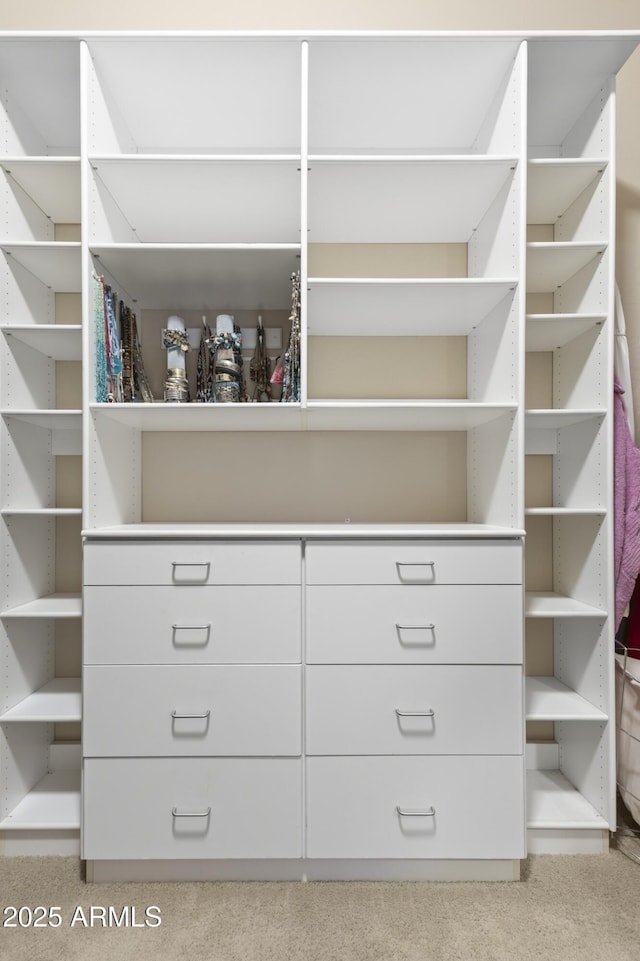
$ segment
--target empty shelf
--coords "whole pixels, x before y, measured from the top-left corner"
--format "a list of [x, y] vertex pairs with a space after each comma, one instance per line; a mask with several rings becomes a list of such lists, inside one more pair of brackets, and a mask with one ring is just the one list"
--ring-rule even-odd
[[604, 252], [607, 247], [606, 243], [570, 242], [552, 242], [548, 243], [527, 243], [527, 279], [526, 288], [528, 293], [543, 292], [552, 292], [562, 285], [580, 270]]
[[608, 719], [606, 714], [591, 704], [575, 691], [571, 689], [554, 677], [528, 677], [525, 682], [526, 702], [526, 721], [537, 721], [592, 720], [602, 722]]
[[22, 243], [2, 243], [1, 248], [7, 257], [14, 260], [29, 273], [37, 278], [41, 283], [57, 292], [81, 292], [81, 260], [80, 256], [81, 246], [79, 242], [24, 242]]
[[7, 337], [21, 342], [42, 354], [55, 360], [80, 360], [82, 355], [81, 325], [51, 325], [29, 324], [27, 325], [3, 325], [2, 329]]
[[1, 616], [5, 618], [76, 618], [82, 616], [82, 606], [81, 593], [55, 593], [18, 605], [3, 612]]
[[0, 823], [0, 830], [49, 830], [80, 829], [81, 794], [80, 787], [81, 778], [79, 770], [61, 770], [46, 775], [19, 803]]
[[606, 319], [606, 315], [598, 314], [529, 314], [526, 319], [526, 351], [550, 351], [564, 346], [587, 331], [602, 324]]
[[55, 678], [41, 688], [26, 697], [16, 705], [0, 716], [0, 722], [50, 722], [81, 721], [81, 682], [79, 678]]
[[580, 160], [574, 159], [530, 159], [528, 166], [528, 187], [527, 222], [531, 224], [553, 224], [591, 183], [603, 172], [607, 164], [602, 158]]
[[608, 829], [609, 825], [559, 770], [528, 770], [526, 774], [527, 794], [527, 827], [533, 829]]
[[525, 616], [530, 618], [581, 617], [606, 617], [606, 611], [582, 602], [573, 598], [553, 592], [526, 592]]
[[80, 158], [42, 156], [44, 157], [14, 157], [3, 160], [2, 167], [6, 174], [17, 183], [20, 187], [53, 223], [79, 223], [81, 219], [80, 198]]

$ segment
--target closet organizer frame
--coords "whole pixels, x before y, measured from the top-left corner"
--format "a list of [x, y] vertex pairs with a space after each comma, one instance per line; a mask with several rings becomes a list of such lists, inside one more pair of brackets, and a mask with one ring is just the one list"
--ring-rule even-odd
[[[77, 39], [0, 38], [0, 73], [2, 77], [2, 106], [0, 112], [0, 202], [3, 214], [0, 229], [0, 358], [2, 377], [0, 392], [2, 480], [0, 503], [2, 574], [1, 616], [0, 747], [0, 835], [5, 853], [77, 853], [80, 822], [80, 744], [57, 742], [57, 723], [80, 721], [80, 679], [56, 677], [56, 624], [81, 619], [81, 593], [56, 593], [56, 544], [59, 522], [75, 516], [81, 530], [81, 507], [59, 507], [56, 492], [56, 458], [81, 453], [81, 409], [63, 410], [56, 407], [56, 362], [82, 359], [82, 329], [80, 323], [57, 323], [57, 296], [81, 290], [81, 243], [69, 234], [70, 225], [80, 225], [80, 59]], [[44, 85], [36, 80], [42, 70], [56, 82]]]
[[538, 618], [549, 620], [553, 646], [553, 676], [527, 678], [526, 719], [553, 723], [553, 744], [528, 743], [528, 821], [530, 850], [558, 851], [603, 850], [616, 823], [612, 653], [614, 600], [612, 570], [612, 412], [615, 167], [615, 84], [608, 77], [569, 134], [553, 149], [533, 147], [528, 180], [528, 225], [546, 232], [546, 239], [528, 242], [526, 350], [549, 352], [551, 371], [551, 405], [546, 409], [529, 409], [526, 415], [525, 454], [552, 457], [550, 503], [525, 509], [528, 551], [544, 545], [549, 573], [546, 591], [527, 591], [525, 609], [528, 626]]
[[[522, 468], [525, 428], [522, 380], [524, 289], [545, 261], [578, 266], [554, 292], [552, 308], [530, 310], [525, 330], [530, 349], [546, 349], [548, 329], [572, 342], [578, 327], [590, 345], [586, 355], [574, 342], [557, 366], [559, 392], [552, 408], [527, 414], [526, 449], [553, 448], [558, 493], [543, 522], [554, 526], [554, 594], [528, 595], [527, 614], [555, 619], [556, 678], [572, 688], [581, 640], [602, 624], [602, 636], [585, 644], [599, 663], [584, 697], [596, 707], [594, 720], [556, 719], [557, 756], [544, 764], [567, 776], [556, 795], [567, 797], [573, 784], [604, 825], [613, 826], [611, 724], [596, 713], [611, 702], [607, 638], [611, 634], [610, 500], [606, 492], [591, 503], [585, 490], [596, 447], [606, 468], [611, 428], [607, 378], [594, 398], [571, 396], [581, 364], [611, 366], [613, 253], [613, 225], [582, 231], [582, 190], [573, 197], [573, 214], [557, 230], [555, 241], [529, 246], [524, 267], [525, 194], [531, 202], [535, 178], [549, 177], [539, 194], [568, 177], [585, 180], [583, 189], [604, 197], [613, 218], [613, 83], [608, 82], [636, 47], [638, 35], [620, 31], [603, 36], [587, 35], [248, 35], [3, 35], [0, 39], [0, 67], [3, 83], [0, 167], [8, 233], [2, 235], [2, 366], [18, 392], [2, 399], [2, 465], [12, 484], [1, 493], [4, 578], [2, 609], [3, 655], [19, 648], [46, 685], [51, 678], [51, 639], [56, 619], [80, 616], [79, 599], [51, 596], [56, 510], [50, 488], [28, 489], [35, 476], [50, 475], [55, 454], [85, 451], [84, 496], [86, 529], [139, 523], [143, 515], [141, 440], [147, 431], [371, 429], [450, 430], [466, 431], [469, 470], [467, 520], [517, 531], [523, 527]], [[303, 280], [303, 403], [219, 410], [165, 405], [94, 405], [89, 283], [93, 265], [112, 273], [117, 290], [137, 312], [152, 304], [140, 283], [146, 258], [181, 260], [199, 257], [209, 270], [212, 254], [230, 263], [267, 263], [266, 282], [287, 265], [277, 304], [288, 309], [288, 268], [300, 266]], [[434, 279], [309, 276], [307, 243], [340, 242], [336, 215], [325, 224], [311, 202], [337, 174], [347, 179], [362, 170], [426, 174], [432, 189], [444, 171], [453, 184], [505, 171], [505, 195], [484, 212], [485, 242], [477, 230], [468, 238], [468, 277]], [[463, 302], [502, 288], [505, 295], [487, 313], [475, 318], [467, 332], [468, 398], [367, 403], [308, 396], [306, 336], [316, 337], [323, 317], [352, 296], [372, 318], [379, 303], [382, 322], [399, 289], [415, 311], [443, 305], [453, 289]], [[267, 237], [255, 216], [239, 240], [229, 230], [214, 238], [204, 217], [191, 235], [178, 238], [176, 220], [140, 222], [129, 186], [148, 180], [170, 188], [183, 166], [197, 179], [214, 169], [223, 174], [230, 196], [247, 188], [248, 174], [257, 170], [277, 200], [278, 230]], [[218, 103], [219, 126], [199, 123], [210, 139], [195, 138], [177, 80], [193, 87], [209, 45], [228, 57], [220, 71], [234, 78], [245, 52], [264, 82], [276, 59], [285, 123], [273, 123], [274, 96], [263, 111], [265, 135], [258, 144], [247, 132], [257, 118], [252, 111], [243, 138], [225, 138], [230, 111]], [[9, 722], [2, 724], [2, 832], [44, 773], [63, 767], [47, 721]], [[55, 292], [83, 291], [84, 423], [80, 411], [57, 411], [28, 395], [55, 359], [77, 359], [79, 331], [54, 324]], [[126, 138], [124, 110], [139, 107], [138, 80], [144, 70], [167, 87], [150, 105], [168, 104], [173, 112], [160, 137]], [[582, 479], [584, 501], [564, 492], [567, 443], [588, 453]], [[54, 823], [61, 844], [80, 814], [44, 817], [30, 812], [25, 822], [42, 830]], [[40, 208], [56, 223], [73, 222], [81, 206], [81, 244], [57, 240]], [[610, 116], [597, 127], [584, 101], [602, 87]], [[380, 54], [393, 59], [402, 97], [388, 85]], [[198, 56], [183, 58], [181, 72], [165, 67], [176, 46]], [[480, 138], [459, 135], [478, 115], [486, 118]], [[529, 803], [530, 820], [541, 835], [553, 819], [538, 816]], [[428, 47], [435, 75], [421, 74], [420, 53]], [[134, 282], [119, 288], [121, 264], [134, 266]], [[420, 110], [419, 90], [433, 92], [431, 113]], [[171, 294], [160, 306], [172, 311], [188, 305]], [[567, 541], [587, 527], [578, 550], [566, 550]], [[294, 201], [279, 185], [299, 179]], [[182, 270], [183, 291], [194, 289], [194, 278]], [[33, 81], [44, 71], [56, 81], [47, 86]], [[259, 307], [265, 287], [252, 294], [251, 307]], [[358, 72], [372, 81], [368, 90], [357, 86]], [[35, 470], [21, 473], [25, 451]], [[38, 810], [54, 812], [54, 794]], [[576, 832], [589, 820], [570, 816]], [[422, 130], [414, 120], [423, 114], [431, 120]], [[378, 134], [387, 125], [392, 132], [386, 142]], [[63, 214], [51, 204], [65, 196]], [[291, 232], [297, 210], [301, 233]], [[274, 90], [263, 82], [247, 90]], [[566, 818], [552, 827], [560, 835]], [[14, 709], [12, 694], [2, 710]]]
[[[148, 307], [166, 306], [167, 311], [201, 307], [213, 297], [226, 305], [289, 308], [289, 272], [300, 267], [302, 280], [302, 395], [300, 404], [242, 405], [96, 405], [89, 369], [88, 447], [93, 465], [85, 494], [89, 527], [138, 522], [143, 515], [140, 442], [147, 431], [369, 431], [406, 430], [421, 434], [434, 431], [461, 431], [467, 436], [467, 521], [521, 527], [517, 477], [522, 423], [518, 414], [522, 257], [525, 138], [522, 104], [525, 89], [526, 49], [517, 39], [469, 43], [465, 50], [481, 71], [471, 104], [456, 112], [463, 92], [457, 67], [446, 67], [453, 91], [444, 110], [430, 79], [443, 68], [457, 44], [407, 36], [390, 41], [326, 36], [314, 40], [261, 38], [248, 41], [246, 57], [268, 58], [285, 50], [290, 73], [278, 72], [268, 109], [286, 112], [289, 127], [276, 141], [232, 129], [240, 110], [229, 107], [215, 131], [201, 130], [199, 102], [179, 122], [190, 134], [172, 142], [171, 104], [186, 114], [178, 80], [162, 119], [146, 116], [130, 93], [130, 72], [160, 61], [164, 53], [145, 41], [88, 42], [83, 54], [87, 121], [85, 187], [89, 223], [85, 271], [98, 270], [139, 315]], [[417, 397], [359, 399], [309, 396], [307, 372], [309, 336], [389, 336], [388, 310], [394, 310], [393, 336], [463, 336], [467, 344], [467, 397], [433, 398], [420, 386]], [[308, 244], [461, 243], [469, 247], [467, 277], [308, 277]], [[335, 119], [345, 86], [350, 92], [360, 69], [373, 56], [399, 68], [382, 104], [374, 90], [359, 89], [357, 120], [345, 126]], [[239, 203], [257, 171], [270, 189], [254, 191], [238, 226]], [[211, 72], [226, 68], [208, 57], [204, 94], [221, 87]], [[210, 201], [203, 205], [201, 187], [213, 174], [223, 184]], [[179, 42], [202, 68], [202, 39]], [[138, 187], [143, 182], [157, 187], [162, 204], [147, 203]], [[426, 100], [426, 118], [417, 135], [414, 121], [420, 95]], [[418, 184], [426, 197], [419, 215], [411, 212]], [[195, 180], [172, 201], [172, 186], [185, 181]], [[394, 128], [385, 143], [379, 113]], [[472, 208], [456, 204], [463, 188]], [[426, 64], [426, 49], [438, 62]], [[371, 209], [382, 225], [375, 230]], [[281, 117], [270, 126], [282, 130]]]

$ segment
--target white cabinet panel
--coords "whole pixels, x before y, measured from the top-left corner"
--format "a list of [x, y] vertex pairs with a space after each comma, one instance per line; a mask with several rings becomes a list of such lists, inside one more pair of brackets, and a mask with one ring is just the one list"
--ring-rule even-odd
[[307, 660], [312, 663], [517, 663], [522, 661], [522, 588], [516, 585], [433, 585], [408, 589], [400, 585], [311, 585], [306, 590]]
[[307, 855], [311, 858], [519, 858], [525, 856], [523, 773], [523, 757], [441, 757], [327, 758], [313, 757], [307, 763]]
[[230, 584], [300, 584], [300, 547], [298, 543], [199, 542], [133, 541], [126, 544], [115, 542], [86, 545], [84, 555], [84, 584], [181, 585]]
[[196, 858], [295, 858], [301, 856], [301, 761], [293, 759], [164, 759], [115, 758], [84, 760], [84, 779], [83, 857], [91, 859]]
[[264, 666], [89, 666], [84, 670], [84, 723], [83, 736], [85, 756], [208, 755], [299, 755], [301, 750], [301, 669], [292, 665]]
[[90, 627], [85, 636], [85, 662], [91, 664], [120, 664], [254, 663], [301, 662], [301, 588], [295, 585], [226, 585], [222, 586], [145, 586], [88, 586], [84, 595], [84, 613]]
[[521, 542], [495, 539], [479, 542], [461, 541], [404, 541], [386, 542], [380, 541], [316, 542], [306, 545], [306, 577], [309, 584], [412, 584], [521, 583], [522, 575]]
[[521, 754], [523, 749], [522, 708], [522, 672], [518, 666], [316, 666], [308, 668], [306, 684], [307, 710], [307, 752], [314, 755], [457, 754]]

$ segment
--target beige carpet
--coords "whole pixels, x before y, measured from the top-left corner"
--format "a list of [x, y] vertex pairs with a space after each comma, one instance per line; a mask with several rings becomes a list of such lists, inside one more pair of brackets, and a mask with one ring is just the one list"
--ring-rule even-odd
[[[0, 858], [0, 903], [5, 906], [60, 906], [63, 923], [59, 928], [0, 928], [0, 958], [4, 961], [227, 961], [435, 961], [621, 961], [636, 961], [640, 956], [640, 865], [616, 850], [603, 857], [533, 856], [523, 864], [522, 881], [513, 883], [279, 883], [84, 884], [76, 858]], [[89, 918], [90, 907], [113, 907], [120, 917], [123, 906], [136, 907], [136, 922], [143, 923], [147, 906], [158, 905], [162, 921], [158, 927], [122, 928], [83, 927], [78, 908]]]

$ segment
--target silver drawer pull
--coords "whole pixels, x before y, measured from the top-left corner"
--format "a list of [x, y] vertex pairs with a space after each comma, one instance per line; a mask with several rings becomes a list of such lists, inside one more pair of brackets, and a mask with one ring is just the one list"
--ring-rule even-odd
[[399, 816], [404, 817], [435, 817], [436, 812], [434, 807], [432, 806], [425, 810], [404, 809], [397, 805], [396, 810]]
[[[426, 567], [431, 569], [429, 576], [429, 584], [435, 579], [435, 561], [426, 561], [408, 562], [396, 561], [396, 565], [398, 578], [402, 581], [408, 579], [403, 576], [403, 568], [424, 568]], [[417, 582], [419, 578], [414, 574], [413, 576]], [[424, 578], [428, 577], [425, 573]]]
[[435, 623], [417, 624], [404, 624], [396, 623], [396, 629], [400, 631], [419, 630], [424, 630], [435, 631]]
[[206, 719], [210, 717], [211, 711], [209, 710], [203, 713], [180, 713], [175, 710], [171, 712], [171, 717], [174, 719]]
[[189, 631], [207, 631], [211, 629], [211, 623], [206, 624], [198, 625], [193, 625], [173, 624], [172, 627], [174, 631], [180, 630]]
[[402, 566], [413, 567], [430, 566], [428, 567], [434, 568], [436, 562], [432, 561], [415, 561], [413, 562], [396, 562], [396, 565], [398, 568]]
[[173, 580], [175, 580], [179, 568], [203, 568], [204, 570], [202, 574], [198, 573], [198, 575], [194, 574], [189, 577], [184, 577], [184, 581], [191, 580], [195, 580], [198, 582], [203, 582], [208, 580], [211, 564], [209, 561], [205, 562], [176, 562], [172, 562], [173, 576]]
[[209, 816], [212, 808], [208, 807], [203, 811], [199, 812], [181, 812], [174, 806], [171, 813], [174, 818], [205, 818]]
[[432, 708], [426, 711], [402, 711], [399, 709], [395, 709], [395, 712], [398, 717], [435, 717], [435, 712]]

